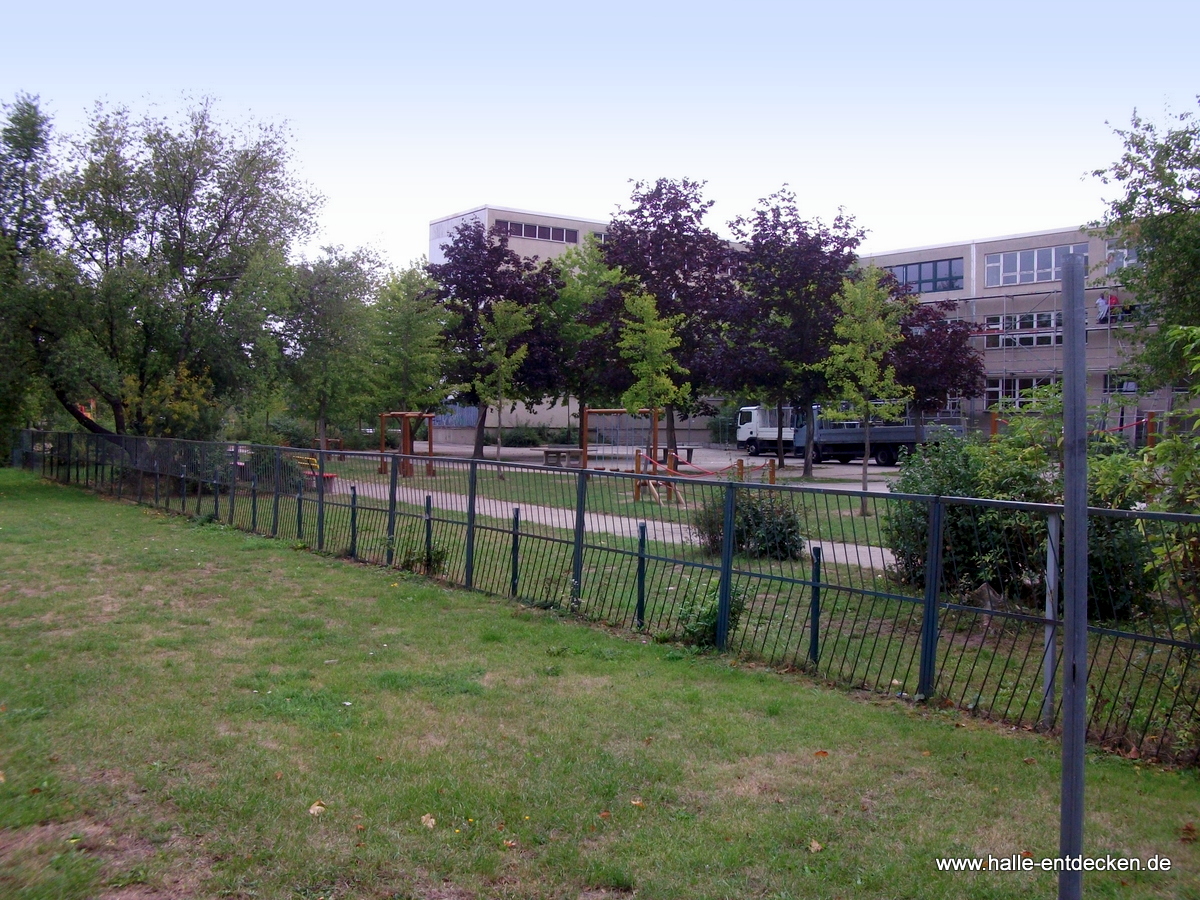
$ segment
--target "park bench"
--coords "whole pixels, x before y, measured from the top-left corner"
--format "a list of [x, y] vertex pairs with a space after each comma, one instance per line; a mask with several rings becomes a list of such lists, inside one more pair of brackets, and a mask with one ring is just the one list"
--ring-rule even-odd
[[542, 448], [544, 456], [544, 465], [561, 467], [574, 465], [578, 467], [582, 461], [582, 449], [574, 446], [551, 446]]
[[[316, 490], [318, 478], [322, 475], [318, 460], [313, 457], [303, 457], [299, 456], [294, 458], [300, 468], [305, 481], [306, 489]], [[323, 476], [325, 485], [329, 486], [338, 476], [334, 473], [324, 472]]]

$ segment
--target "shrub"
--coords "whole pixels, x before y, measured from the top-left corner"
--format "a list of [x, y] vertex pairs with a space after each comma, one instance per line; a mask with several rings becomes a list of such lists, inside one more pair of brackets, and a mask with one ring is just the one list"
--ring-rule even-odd
[[449, 554], [447, 548], [439, 542], [433, 541], [427, 566], [425, 547], [423, 543], [409, 541], [396, 545], [393, 558], [395, 566], [403, 570], [411, 572], [421, 572], [426, 575], [431, 576], [439, 574], [443, 571]]
[[[717, 643], [717, 629], [719, 609], [719, 583], [713, 582], [703, 594], [689, 596], [680, 604], [678, 617], [681, 639], [684, 643], [703, 648], [715, 647]], [[745, 595], [742, 589], [731, 586], [727, 639], [732, 639], [746, 604]]]
[[[739, 489], [735, 496], [734, 527], [734, 550], [752, 557], [782, 560], [805, 558], [805, 539], [802, 516], [793, 507], [786, 496], [762, 490]], [[692, 525], [700, 537], [702, 547], [709, 555], [719, 555], [722, 549], [724, 526], [724, 497], [706, 499], [693, 515]]]

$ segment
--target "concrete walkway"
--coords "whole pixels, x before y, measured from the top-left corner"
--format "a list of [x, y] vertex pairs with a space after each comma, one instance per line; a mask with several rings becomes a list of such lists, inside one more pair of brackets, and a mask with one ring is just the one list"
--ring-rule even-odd
[[[645, 521], [648, 540], [671, 545], [698, 545], [700, 541], [694, 529], [685, 524], [599, 513], [585, 512], [584, 527], [587, 534], [609, 534], [632, 540], [638, 538], [638, 525]], [[825, 563], [854, 565], [864, 569], [883, 570], [894, 563], [893, 554], [887, 548], [827, 541], [808, 541], [810, 554], [813, 546], [821, 546]], [[397, 501], [418, 508], [424, 506], [426, 496], [430, 497], [432, 506], [440, 510], [466, 514], [468, 498], [465, 494], [446, 492], [433, 492], [408, 486], [402, 483], [397, 486]], [[536, 505], [519, 505], [522, 522], [574, 532], [576, 514], [574, 509]], [[512, 501], [476, 496], [476, 515], [500, 521], [511, 521], [513, 506]], [[388, 499], [388, 485], [366, 481], [356, 486], [359, 497], [371, 497], [385, 504]], [[349, 493], [350, 484], [339, 478], [331, 487], [330, 493]]]

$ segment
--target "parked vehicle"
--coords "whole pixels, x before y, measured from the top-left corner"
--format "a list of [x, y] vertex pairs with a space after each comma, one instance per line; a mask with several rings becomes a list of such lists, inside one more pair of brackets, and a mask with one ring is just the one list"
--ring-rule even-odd
[[[865, 448], [865, 431], [858, 420], [846, 420], [822, 415], [821, 407], [815, 407], [817, 425], [813, 445], [813, 463], [828, 461], [848, 462], [863, 455]], [[872, 420], [870, 431], [871, 452], [877, 464], [887, 466], [896, 465], [901, 448], [913, 449], [918, 443], [918, 423], [911, 409], [901, 421]], [[738, 416], [737, 445], [753, 456], [773, 451], [780, 436], [775, 409], [757, 406], [740, 408]], [[784, 407], [782, 434], [784, 450], [802, 456], [807, 440], [807, 424], [797, 421], [792, 407]], [[924, 427], [924, 442], [936, 441], [939, 437], [949, 434], [962, 437], [965, 433], [960, 418], [943, 415], [926, 420]]]

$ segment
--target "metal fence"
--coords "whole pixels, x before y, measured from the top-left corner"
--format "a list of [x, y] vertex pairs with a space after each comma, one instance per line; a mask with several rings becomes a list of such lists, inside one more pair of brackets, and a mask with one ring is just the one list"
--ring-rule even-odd
[[[1047, 505], [701, 480], [449, 458], [330, 452], [244, 444], [26, 431], [13, 461], [62, 482], [308, 546], [324, 553], [420, 572], [451, 583], [651, 634], [657, 639], [691, 641], [849, 685], [965, 710], [1031, 728], [1053, 730], [1059, 713], [1061, 507]], [[1194, 765], [1200, 750], [1200, 637], [1195, 616], [1200, 588], [1200, 516], [1093, 509], [1089, 511], [1089, 736], [1123, 752]]]

